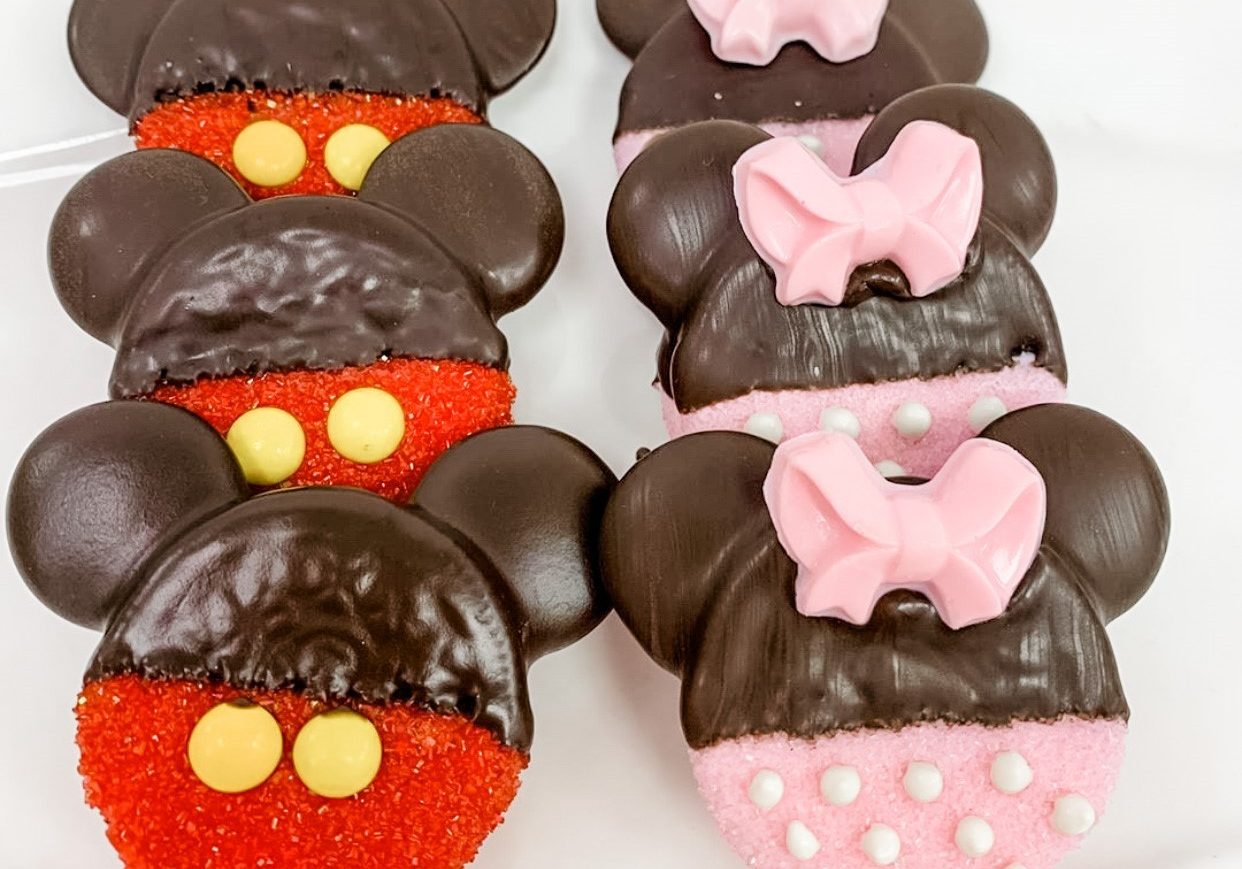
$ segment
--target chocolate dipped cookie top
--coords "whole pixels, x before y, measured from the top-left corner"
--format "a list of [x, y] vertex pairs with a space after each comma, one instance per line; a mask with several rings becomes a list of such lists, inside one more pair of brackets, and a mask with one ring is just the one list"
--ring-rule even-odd
[[597, 579], [597, 528], [614, 479], [598, 459], [577, 441], [547, 429], [515, 427], [480, 434], [446, 454], [433, 466], [409, 506], [398, 506], [362, 491], [340, 488], [296, 489], [251, 497], [229, 449], [208, 426], [181, 410], [157, 404], [118, 402], [87, 407], [55, 424], [32, 445], [15, 474], [9, 498], [9, 540], [20, 573], [44, 603], [67, 619], [104, 631], [86, 676], [88, 683], [124, 675], [228, 684], [239, 689], [288, 690], [317, 699], [392, 704], [460, 715], [491, 732], [502, 744], [528, 752], [533, 731], [525, 672], [530, 662], [587, 634], [610, 609]]
[[[612, 41], [635, 61], [622, 93], [617, 136], [634, 131], [661, 129], [710, 119], [727, 119], [759, 124], [862, 118], [876, 113], [903, 94], [938, 83], [978, 81], [986, 62], [989, 47], [986, 26], [974, 0], [892, 0], [888, 2], [837, 0], [815, 4], [784, 0], [745, 4], [718, 0], [596, 0], [600, 20]], [[756, 13], [755, 6], [762, 6], [759, 22], [740, 20]]]
[[[934, 722], [1000, 725], [1020, 721], [1049, 722], [1068, 715], [1092, 720], [1126, 718], [1128, 710], [1105, 626], [1136, 603], [1148, 589], [1163, 558], [1170, 523], [1165, 487], [1150, 455], [1128, 431], [1093, 411], [1068, 405], [1044, 405], [1008, 414], [962, 448], [936, 481], [882, 481], [845, 435], [810, 434], [780, 447], [741, 433], [710, 432], [681, 438], [645, 457], [619, 484], [604, 518], [602, 553], [605, 582], [622, 619], [653, 659], [682, 678], [682, 722], [690, 746], [701, 749], [735, 737], [777, 734], [808, 738], [843, 731]], [[791, 517], [781, 512], [787, 488], [809, 482], [811, 495]], [[847, 452], [819, 467], [789, 457], [807, 449]], [[932, 518], [945, 533], [941, 541], [915, 533]], [[799, 530], [796, 522], [812, 513], [824, 519], [816, 528]], [[891, 509], [900, 527], [893, 531], [882, 520]], [[868, 501], [875, 490], [888, 506]]]
[[539, 60], [551, 38], [556, 18], [555, 0], [287, 0], [76, 0], [68, 24], [70, 51], [77, 70], [91, 91], [110, 107], [135, 122], [163, 101], [206, 93], [232, 91], [334, 92], [358, 91], [383, 95], [449, 97], [482, 115], [490, 98], [514, 85]]
[[[942, 85], [911, 93], [883, 110], [861, 141], [852, 178], [839, 178], [794, 139], [775, 140], [756, 127], [729, 121], [700, 123], [662, 135], [625, 171], [612, 201], [607, 227], [614, 259], [630, 290], [667, 328], [658, 363], [658, 382], [683, 414], [758, 390], [810, 390], [1005, 369], [1023, 359], [1065, 381], [1067, 374], [1059, 330], [1048, 294], [1029, 260], [1049, 232], [1056, 201], [1055, 170], [1045, 142], [1026, 114], [995, 94], [967, 85]], [[817, 293], [789, 296], [789, 278], [809, 277]], [[872, 216], [883, 231], [871, 233]]]
[[63, 305], [80, 327], [118, 350], [110, 386], [113, 397], [135, 397], [163, 385], [266, 371], [339, 369], [394, 358], [468, 361], [504, 370], [508, 365], [507, 344], [495, 320], [528, 302], [546, 281], [560, 256], [564, 215], [555, 185], [540, 161], [510, 137], [485, 127], [447, 124], [413, 133], [388, 148], [370, 168], [358, 197], [280, 197], [255, 203], [222, 171], [203, 159], [179, 151], [153, 150], [121, 156], [91, 172], [73, 188], [56, 215], [48, 245], [53, 281]]

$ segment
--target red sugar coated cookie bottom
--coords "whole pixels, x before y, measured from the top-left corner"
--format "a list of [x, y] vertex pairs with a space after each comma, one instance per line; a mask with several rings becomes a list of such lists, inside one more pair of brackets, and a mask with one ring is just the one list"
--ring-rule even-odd
[[[324, 146], [333, 133], [349, 124], [366, 124], [376, 128], [392, 141], [417, 130], [443, 123], [483, 123], [479, 115], [453, 99], [394, 96], [348, 91], [323, 93], [245, 92], [217, 92], [185, 97], [159, 105], [139, 120], [132, 131], [138, 148], [170, 148], [188, 151], [207, 159], [231, 173], [254, 199], [291, 194], [350, 194], [330, 174], [324, 164]], [[233, 161], [233, 144], [239, 133], [252, 122], [271, 119], [288, 125], [300, 134], [307, 148], [307, 166], [298, 178], [290, 184], [269, 188], [252, 184], [241, 176]]]
[[[301, 423], [306, 440], [306, 455], [298, 471], [281, 486], [328, 485], [353, 486], [371, 491], [398, 503], [406, 503], [431, 463], [454, 444], [477, 432], [511, 424], [515, 389], [507, 372], [470, 362], [396, 359], [341, 370], [274, 372], [201, 381], [191, 385], [162, 387], [150, 395], [151, 399], [181, 407], [200, 416], [224, 436], [243, 413], [258, 407], [277, 407], [290, 413]], [[366, 466], [342, 457], [333, 447], [327, 435], [327, 418], [333, 404], [343, 393], [362, 387], [378, 387], [394, 396], [406, 413], [406, 432], [394, 455], [380, 462]]]
[[[127, 867], [138, 869], [232, 869], [243, 867], [390, 869], [399, 866], [448, 869], [469, 863], [512, 802], [528, 759], [519, 751], [503, 746], [487, 731], [460, 717], [446, 716], [402, 706], [349, 705], [375, 723], [384, 745], [380, 773], [368, 788], [353, 798], [334, 800], [314, 796], [299, 780], [289, 757], [300, 728], [315, 714], [334, 708], [290, 692], [242, 691], [228, 686], [121, 676], [87, 684], [77, 702], [78, 736], [86, 798], [106, 819], [109, 838]], [[200, 717], [217, 704], [243, 697], [264, 707], [279, 721], [285, 741], [282, 763], [265, 783], [247, 793], [228, 795], [210, 790], [194, 776], [186, 756], [189, 736]]]

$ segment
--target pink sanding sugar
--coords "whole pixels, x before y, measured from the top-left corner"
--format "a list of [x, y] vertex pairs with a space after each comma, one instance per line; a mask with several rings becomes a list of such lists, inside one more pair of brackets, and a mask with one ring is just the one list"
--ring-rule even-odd
[[[824, 390], [757, 391], [683, 415], [663, 392], [665, 422], [671, 438], [706, 430], [745, 430], [753, 414], [776, 414], [780, 419], [785, 440], [819, 429], [823, 412], [832, 407], [846, 408], [857, 418], [860, 428], [859, 443], [872, 462], [894, 461], [908, 474], [930, 478], [960, 444], [978, 434], [971, 424], [971, 409], [982, 399], [996, 398], [1010, 411], [1038, 404], [1063, 402], [1066, 397], [1066, 385], [1051, 372], [1022, 362], [999, 372], [967, 373], [923, 380], [915, 379], [873, 384], [859, 384]], [[913, 439], [900, 434], [892, 422], [895, 411], [905, 403], [921, 403], [931, 412], [931, 427], [921, 438]]]
[[[863, 835], [876, 824], [891, 828], [900, 840], [899, 869], [1003, 869], [1019, 865], [1025, 869], [1051, 869], [1083, 840], [1057, 831], [1051, 820], [1057, 801], [1067, 796], [1085, 797], [1097, 815], [1102, 815], [1123, 759], [1126, 724], [1118, 719], [1088, 720], [1067, 717], [1053, 723], [1021, 722], [1006, 726], [923, 724], [896, 731], [868, 730], [802, 740], [786, 736], [748, 737], [690, 753], [701, 792], [727, 841], [748, 865], [765, 869], [873, 869], [878, 864], [863, 851]], [[1019, 752], [1034, 773], [1030, 785], [1017, 794], [1003, 793], [992, 784], [991, 768], [998, 753]], [[821, 777], [831, 767], [852, 767], [862, 787], [850, 805], [830, 805], [821, 792]], [[910, 763], [934, 764], [943, 781], [943, 790], [933, 802], [918, 802], [907, 792], [904, 782]], [[993, 846], [980, 857], [967, 857], [956, 844], [957, 825], [968, 816], [984, 820], [994, 834]], [[761, 770], [779, 775], [784, 789], [779, 802], [765, 810], [749, 797], [752, 781]], [[789, 826], [801, 821], [818, 842], [819, 850], [807, 859], [794, 858], [786, 844]]]
[[[845, 177], [850, 176], [855, 152], [864, 133], [874, 119], [873, 114], [858, 118], [825, 120], [801, 123], [767, 123], [759, 125], [773, 136], [805, 136], [808, 144], [818, 143], [818, 147], [813, 147], [836, 174]], [[614, 141], [614, 154], [619, 172], [623, 172], [653, 138], [668, 131], [668, 128], [625, 133]]]

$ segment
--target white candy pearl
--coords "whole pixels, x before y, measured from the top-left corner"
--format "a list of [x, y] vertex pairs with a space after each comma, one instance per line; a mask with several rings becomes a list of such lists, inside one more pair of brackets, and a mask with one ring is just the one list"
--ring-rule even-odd
[[894, 461], [890, 460], [885, 460], [875, 464], [875, 469], [883, 476], [887, 478], [901, 477], [906, 476], [906, 471], [901, 465]]
[[847, 766], [835, 766], [828, 769], [821, 778], [820, 787], [823, 798], [830, 804], [836, 806], [847, 806], [853, 804], [860, 794], [862, 785], [860, 776], [855, 768]]
[[995, 396], [985, 396], [980, 398], [973, 404], [968, 413], [968, 421], [971, 429], [975, 434], [979, 434], [992, 423], [1007, 413], [1008, 409], [1002, 400]]
[[1083, 796], [1076, 794], [1071, 794], [1059, 798], [1056, 802], [1052, 817], [1052, 823], [1056, 831], [1066, 836], [1080, 836], [1090, 831], [1096, 823], [1096, 813], [1090, 802]]
[[908, 402], [898, 407], [891, 417], [891, 422], [901, 436], [910, 440], [918, 440], [927, 434], [931, 427], [933, 421], [931, 412], [926, 405], [915, 402]]
[[780, 443], [784, 435], [784, 428], [782, 420], [776, 413], [756, 413], [749, 418], [745, 426], [745, 432], [775, 443]]
[[896, 862], [900, 855], [901, 849], [901, 841], [896, 831], [886, 825], [875, 824], [862, 837], [861, 844], [864, 854], [875, 864], [881, 866], [888, 866]]
[[904, 787], [909, 796], [920, 803], [932, 803], [941, 796], [944, 786], [943, 776], [938, 768], [934, 764], [922, 762], [914, 762], [908, 766], [904, 780]]
[[806, 147], [817, 155], [823, 156], [823, 142], [819, 137], [808, 134], [798, 135], [798, 140]]
[[856, 415], [848, 409], [840, 407], [832, 407], [823, 411], [820, 417], [820, 428], [825, 431], [845, 433], [856, 441], [861, 433], [861, 425]]
[[755, 775], [750, 784], [748, 794], [752, 803], [762, 810], [766, 811], [776, 806], [784, 796], [784, 782], [780, 775], [771, 770], [761, 770]]
[[1034, 776], [1033, 771], [1026, 759], [1020, 753], [1009, 751], [1000, 753], [995, 757], [991, 767], [991, 780], [994, 787], [1003, 794], [1016, 795], [1025, 790], [1033, 781]]
[[790, 854], [799, 861], [806, 861], [812, 859], [821, 849], [820, 842], [806, 825], [800, 821], [795, 820], [788, 825], [786, 835], [786, 847]]
[[955, 835], [955, 842], [959, 850], [965, 855], [972, 858], [983, 857], [991, 851], [995, 843], [995, 835], [989, 823], [981, 818], [972, 816], [965, 818], [959, 822]]

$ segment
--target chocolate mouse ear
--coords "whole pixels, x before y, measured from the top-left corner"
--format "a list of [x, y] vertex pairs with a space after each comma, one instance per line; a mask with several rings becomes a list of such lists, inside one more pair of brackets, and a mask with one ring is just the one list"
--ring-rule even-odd
[[886, 15], [888, 24], [898, 26], [908, 34], [911, 42], [923, 50], [941, 81], [971, 83], [977, 81], [984, 71], [989, 51], [989, 41], [986, 24], [975, 0], [890, 0]]
[[777, 541], [762, 490], [776, 448], [767, 441], [736, 432], [707, 432], [679, 438], [644, 457], [619, 483], [605, 515], [601, 546], [605, 584], [623, 621], [647, 651], [663, 667], [680, 674], [686, 658], [685, 642], [697, 621], [728, 576], [733, 576], [768, 543]]
[[984, 211], [1029, 258], [1039, 250], [1051, 227], [1057, 199], [1056, 171], [1048, 145], [1031, 119], [1015, 105], [992, 92], [966, 84], [936, 85], [905, 95], [881, 111], [860, 142], [853, 166], [856, 174], [881, 158], [889, 149], [898, 132], [915, 120], [936, 121], [976, 140], [980, 148], [984, 173]]
[[1048, 497], [1045, 543], [1077, 568], [1078, 574], [1096, 600], [1102, 617], [1110, 621], [1130, 609], [1148, 590], [1163, 560], [1169, 533], [1170, 516], [1166, 487], [1153, 458], [1133, 435], [1114, 421], [1096, 412], [1072, 405], [1043, 405], [1011, 413], [989, 426], [981, 436], [1012, 445], [1036, 466], [1045, 479]]
[[524, 632], [525, 649], [531, 660], [576, 641], [591, 631], [611, 610], [598, 571], [598, 533], [606, 502], [617, 480], [593, 452], [569, 436], [544, 428], [517, 425], [477, 434], [451, 449], [433, 464], [410, 503], [450, 529], [466, 549], [478, 550], [503, 574], [528, 619]]
[[71, 57], [78, 74], [91, 92], [104, 103], [120, 114], [128, 116], [133, 108], [133, 91], [138, 64], [154, 31], [175, 0], [75, 0], [69, 19], [69, 48]]
[[559, 260], [564, 238], [564, 211], [555, 183], [539, 159], [512, 138], [490, 127], [471, 125], [441, 125], [409, 134], [388, 147], [373, 164], [358, 197], [387, 207], [410, 219], [458, 259], [482, 283], [488, 294], [493, 315], [500, 316], [525, 305], [543, 285]]
[[68, 415], [41, 434], [23, 456], [13, 476], [8, 499], [8, 539], [19, 572], [42, 602], [63, 618], [89, 628], [102, 629], [143, 572], [141, 563], [164, 542], [213, 513], [248, 496], [248, 486], [225, 441], [207, 424], [186, 411], [162, 404], [126, 401], [97, 404]]
[[604, 30], [611, 42], [631, 59], [635, 58], [650, 40], [676, 12], [687, 8], [686, 0], [596, 0], [597, 15]]
[[498, 94], [510, 88], [538, 62], [551, 40], [556, 20], [556, 0], [447, 0], [444, 5], [457, 22], [470, 48], [485, 85], [491, 93]]
[[754, 255], [742, 231], [734, 192], [733, 167], [744, 152], [770, 137], [759, 128], [733, 121], [707, 121], [662, 134], [641, 153], [622, 176], [614, 194], [608, 216], [608, 234], [614, 260], [633, 294], [669, 328], [674, 328], [698, 292], [703, 270], [712, 268], [714, 255], [740, 241]]
[[114, 344], [125, 309], [144, 272], [196, 223], [207, 218], [247, 206], [251, 200], [228, 175], [208, 161], [182, 151], [150, 150], [131, 153], [112, 159], [87, 174], [70, 191], [55, 215], [49, 238], [49, 260], [53, 284], [65, 311], [88, 333], [106, 343]]

